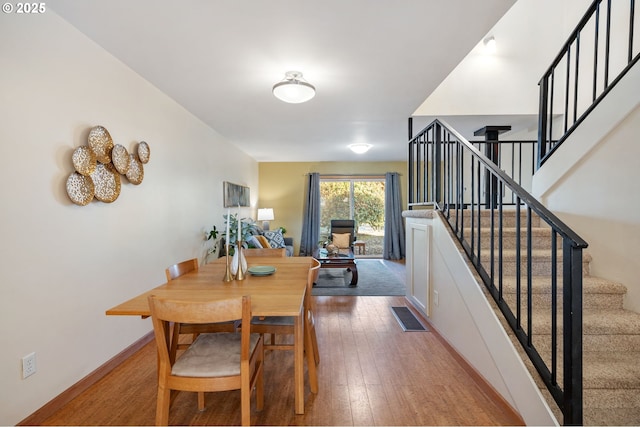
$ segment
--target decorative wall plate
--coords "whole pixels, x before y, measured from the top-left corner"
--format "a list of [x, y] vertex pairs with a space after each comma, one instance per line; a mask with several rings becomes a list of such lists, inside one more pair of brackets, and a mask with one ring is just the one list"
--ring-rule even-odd
[[74, 167], [78, 173], [87, 176], [94, 172], [96, 165], [96, 156], [94, 152], [90, 147], [86, 146], [78, 146], [74, 151], [72, 155], [72, 160]]
[[138, 156], [141, 163], [144, 164], [148, 163], [150, 156], [150, 149], [148, 145], [145, 141], [141, 141], [138, 145], [137, 152], [138, 150]]
[[73, 172], [69, 176], [66, 183], [66, 190], [72, 202], [80, 206], [84, 206], [91, 202], [94, 197], [94, 184], [92, 178], [81, 174], [77, 172]]
[[109, 203], [115, 201], [119, 195], [121, 190], [121, 180], [120, 176], [112, 164], [98, 164], [95, 171], [91, 175], [95, 188], [94, 195], [100, 201]]
[[114, 145], [111, 137], [108, 131], [103, 126], [95, 126], [90, 131], [88, 139], [88, 145], [93, 150], [96, 155], [97, 160], [101, 163], [106, 164], [111, 162], [111, 153]]
[[112, 157], [112, 162], [118, 172], [123, 175], [127, 173], [129, 169], [130, 163], [130, 159], [129, 154], [126, 148], [119, 144], [115, 144], [112, 150], [111, 159]]
[[135, 154], [131, 153], [129, 156], [129, 169], [126, 174], [127, 179], [133, 184], [137, 185], [141, 183], [144, 177], [144, 169], [143, 165], [139, 159], [137, 158]]

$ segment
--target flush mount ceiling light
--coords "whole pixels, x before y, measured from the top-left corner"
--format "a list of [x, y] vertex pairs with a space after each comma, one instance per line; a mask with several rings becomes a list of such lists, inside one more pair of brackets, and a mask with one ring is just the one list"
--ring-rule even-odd
[[288, 103], [302, 103], [312, 99], [315, 95], [315, 87], [302, 78], [302, 72], [294, 71], [289, 71], [285, 73], [285, 79], [273, 86], [273, 94], [279, 99]]
[[496, 41], [494, 36], [490, 36], [486, 38], [485, 38], [483, 42], [484, 42], [485, 50], [489, 53], [495, 53], [496, 51], [497, 46], [496, 45]]
[[349, 145], [349, 147], [353, 152], [358, 154], [362, 154], [368, 151], [372, 146], [371, 144], [361, 143], [357, 143]]

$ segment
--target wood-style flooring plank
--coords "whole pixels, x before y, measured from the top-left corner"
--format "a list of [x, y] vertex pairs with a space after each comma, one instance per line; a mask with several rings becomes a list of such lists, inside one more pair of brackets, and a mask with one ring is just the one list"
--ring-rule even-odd
[[[293, 353], [285, 351], [267, 351], [265, 362], [265, 404], [262, 412], [256, 412], [253, 402], [251, 422], [256, 425], [391, 425], [521, 425], [523, 421], [499, 400], [488, 385], [479, 382], [434, 332], [403, 332], [391, 312], [390, 306], [409, 305], [403, 297], [315, 297], [316, 307], [315, 317], [321, 361], [318, 367], [319, 394], [311, 393], [307, 384], [305, 388], [305, 415], [295, 415], [293, 393]], [[151, 342], [75, 399], [43, 421], [41, 425], [153, 425], [155, 420], [156, 382], [156, 365], [155, 342]], [[206, 393], [206, 410], [199, 413], [195, 393], [182, 393], [177, 396], [170, 410], [170, 423], [177, 425], [236, 425], [240, 423], [240, 392]], [[404, 265], [393, 265], [395, 273], [402, 277]]]

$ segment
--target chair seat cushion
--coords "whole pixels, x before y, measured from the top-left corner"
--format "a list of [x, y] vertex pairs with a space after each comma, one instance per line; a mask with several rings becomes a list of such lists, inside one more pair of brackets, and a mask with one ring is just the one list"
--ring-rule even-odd
[[[177, 360], [173, 366], [171, 374], [177, 376], [202, 377], [218, 377], [236, 375], [240, 375], [241, 341], [241, 333], [206, 333], [200, 335]], [[250, 334], [250, 353], [253, 353], [261, 334]]]
[[272, 316], [270, 317], [263, 317], [265, 318], [255, 317], [253, 318], [251, 324], [267, 325], [275, 325], [294, 326], [294, 318], [290, 316]]

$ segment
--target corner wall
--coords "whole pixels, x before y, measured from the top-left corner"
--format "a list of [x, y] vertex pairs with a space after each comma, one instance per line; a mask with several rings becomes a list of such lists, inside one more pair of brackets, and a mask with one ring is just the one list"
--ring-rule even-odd
[[640, 62], [636, 64], [557, 150], [533, 177], [533, 194], [541, 200], [543, 204], [572, 228], [590, 244], [586, 252], [592, 255], [593, 260], [590, 264], [590, 274], [620, 282], [629, 290], [623, 303], [626, 308], [640, 313], [640, 283], [636, 269], [638, 250], [640, 246], [640, 199], [637, 188], [640, 180], [640, 145], [638, 141], [640, 130]]
[[[3, 159], [0, 192], [0, 271], [0, 332], [3, 347], [0, 358], [0, 425], [15, 425], [151, 330], [150, 321], [127, 317], [106, 317], [105, 310], [164, 282], [164, 267], [195, 256], [203, 261], [208, 247], [203, 233], [214, 225], [223, 227], [222, 180], [251, 186], [253, 204], [257, 199], [258, 167], [256, 162], [119, 61], [48, 9], [43, 15], [0, 14], [0, 118], [0, 155]], [[93, 202], [83, 207], [72, 204], [66, 193], [66, 178], [74, 169], [70, 158], [75, 147], [86, 144], [89, 129], [96, 125], [106, 126], [115, 142], [124, 145], [130, 152], [141, 139], [150, 144], [150, 162], [145, 165], [143, 182], [136, 187], [123, 179], [120, 197], [112, 203]], [[36, 351], [37, 373], [26, 379], [21, 379], [21, 357]]]

